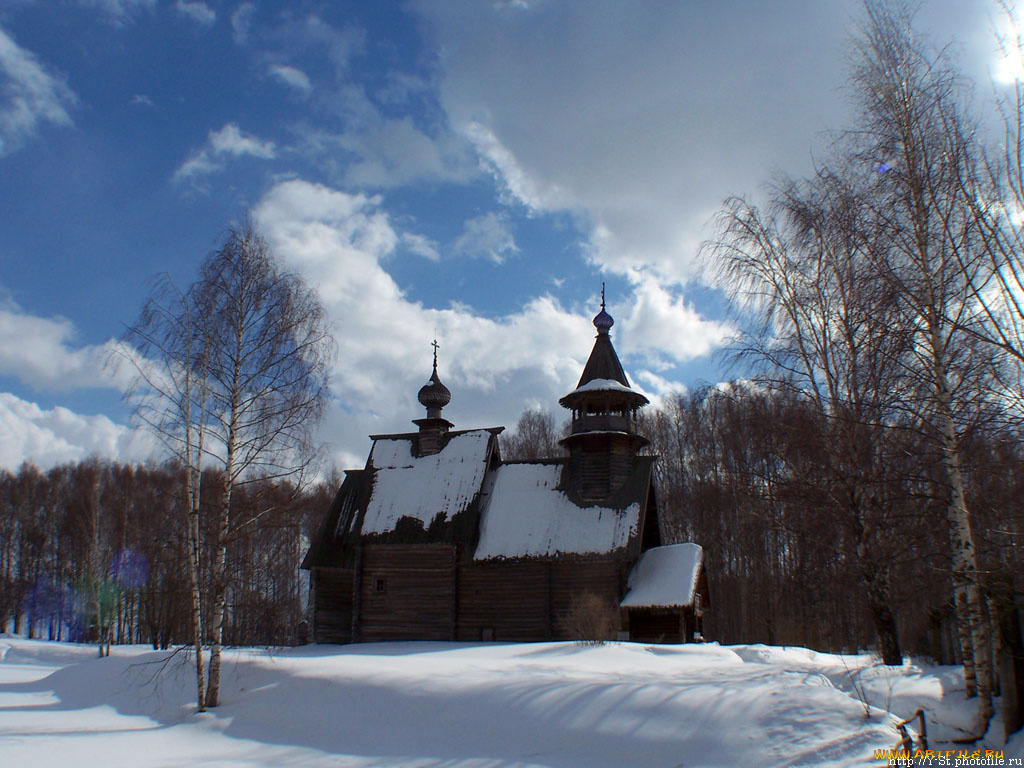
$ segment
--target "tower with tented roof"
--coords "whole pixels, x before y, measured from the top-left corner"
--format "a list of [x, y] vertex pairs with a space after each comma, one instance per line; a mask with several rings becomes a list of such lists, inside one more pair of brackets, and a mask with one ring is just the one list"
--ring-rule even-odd
[[637, 453], [649, 442], [637, 432], [638, 412], [650, 402], [644, 395], [632, 389], [611, 341], [610, 330], [615, 322], [605, 307], [603, 287], [601, 309], [592, 321], [598, 332], [593, 348], [576, 388], [558, 401], [572, 413], [570, 434], [561, 441], [569, 453], [570, 473], [575, 492], [587, 499], [600, 499], [609, 497], [629, 479]]

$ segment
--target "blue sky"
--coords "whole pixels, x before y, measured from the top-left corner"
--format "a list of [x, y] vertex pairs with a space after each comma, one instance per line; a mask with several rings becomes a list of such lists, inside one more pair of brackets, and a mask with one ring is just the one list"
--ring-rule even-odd
[[[559, 410], [556, 399], [573, 387], [590, 348], [601, 282], [607, 281], [614, 340], [633, 382], [653, 398], [730, 375], [716, 355], [731, 332], [712, 264], [700, 264], [695, 255], [724, 196], [756, 196], [774, 171], [803, 174], [828, 147], [828, 131], [849, 125], [844, 83], [850, 29], [859, 12], [853, 0], [639, 2], [526, 0], [334, 3], [156, 0], [0, 1], [0, 466], [15, 468], [25, 459], [46, 466], [91, 455], [138, 461], [154, 454], [154, 442], [134, 427], [122, 398], [129, 374], [106, 365], [114, 340], [135, 318], [158, 272], [186, 285], [226, 228], [250, 212], [283, 262], [318, 285], [339, 342], [331, 405], [322, 430], [331, 464], [362, 465], [370, 433], [405, 430], [421, 412], [414, 395], [430, 373], [431, 339], [440, 340], [441, 376], [454, 395], [444, 414], [460, 427], [513, 425], [525, 406]], [[977, 0], [924, 2], [919, 25], [942, 43], [951, 39], [981, 99], [990, 93], [995, 5]]]

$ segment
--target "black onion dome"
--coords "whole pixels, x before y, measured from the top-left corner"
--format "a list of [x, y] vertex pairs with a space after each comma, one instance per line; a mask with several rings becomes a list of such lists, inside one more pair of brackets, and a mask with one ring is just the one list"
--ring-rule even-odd
[[438, 376], [435, 363], [434, 370], [428, 383], [421, 388], [418, 393], [418, 400], [425, 408], [442, 408], [450, 402], [451, 398], [450, 390], [441, 382]]
[[602, 307], [601, 311], [593, 318], [593, 324], [600, 333], [607, 333], [614, 324], [614, 321], [611, 315]]

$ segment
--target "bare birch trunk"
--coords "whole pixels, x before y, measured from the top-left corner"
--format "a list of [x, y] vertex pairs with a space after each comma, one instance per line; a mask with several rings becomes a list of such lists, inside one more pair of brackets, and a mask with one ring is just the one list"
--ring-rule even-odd
[[200, 534], [199, 515], [200, 473], [189, 466], [186, 470], [187, 476], [186, 484], [189, 508], [188, 537], [189, 576], [191, 596], [192, 638], [196, 656], [197, 694], [197, 711], [204, 712], [206, 695], [204, 663], [201, 600], [199, 575], [200, 571]]
[[218, 536], [219, 540], [215, 551], [213, 608], [210, 626], [211, 633], [209, 675], [209, 683], [206, 693], [206, 706], [214, 707], [218, 706], [224, 619], [226, 611], [226, 560], [227, 514], [222, 505]]
[[973, 662], [975, 685], [978, 701], [976, 735], [980, 736], [986, 731], [993, 714], [992, 690], [993, 676], [989, 649], [991, 641], [989, 624], [984, 613], [984, 597], [979, 578], [973, 534], [965, 498], [957, 438], [952, 409], [952, 398], [947, 379], [938, 324], [933, 323], [931, 333], [937, 423], [941, 444], [942, 463], [949, 490], [949, 498], [946, 510], [949, 528], [954, 590], [958, 621], [967, 628], [972, 652], [964, 656], [966, 682], [969, 659]]
[[977, 697], [977, 686], [975, 670], [974, 652], [970, 628], [966, 620], [968, 612], [966, 606], [966, 591], [954, 585], [954, 606], [955, 612], [954, 616], [957, 630], [957, 638], [961, 654], [965, 684], [965, 694], [967, 698]]
[[230, 532], [230, 508], [233, 485], [234, 460], [236, 447], [236, 404], [237, 396], [233, 396], [231, 420], [229, 424], [218, 528], [214, 567], [214, 602], [211, 626], [211, 643], [209, 681], [206, 696], [207, 707], [218, 706], [224, 621], [226, 612], [227, 586], [226, 561], [228, 536]]

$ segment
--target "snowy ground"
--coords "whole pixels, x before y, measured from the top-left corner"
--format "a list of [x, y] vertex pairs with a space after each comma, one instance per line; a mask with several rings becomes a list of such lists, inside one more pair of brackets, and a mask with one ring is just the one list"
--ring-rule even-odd
[[[191, 667], [145, 647], [115, 647], [111, 658], [97, 659], [94, 648], [0, 636], [0, 766], [202, 767], [299, 766], [426, 768], [550, 768], [871, 765], [874, 750], [895, 745], [895, 718], [925, 707], [933, 747], [957, 735], [956, 726], [968, 724], [972, 708], [962, 700], [962, 679], [955, 668], [906, 665], [894, 670], [875, 664], [869, 656], [840, 656], [765, 646], [647, 646], [627, 643], [589, 646], [562, 643], [514, 644], [418, 643], [307, 647], [283, 650], [241, 649], [227, 653], [222, 706], [207, 714], [194, 714]], [[1024, 755], [1022, 736], [1003, 748], [1001, 724], [994, 723], [987, 746], [1005, 750], [1006, 757]], [[867, 719], [861, 697], [872, 707]]]

